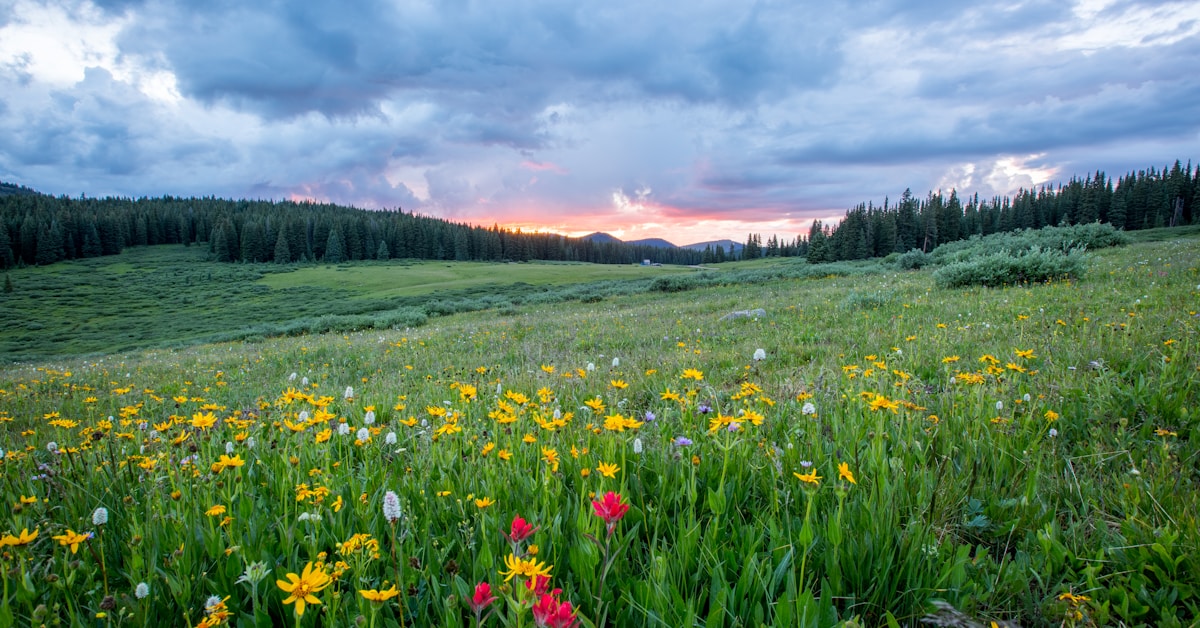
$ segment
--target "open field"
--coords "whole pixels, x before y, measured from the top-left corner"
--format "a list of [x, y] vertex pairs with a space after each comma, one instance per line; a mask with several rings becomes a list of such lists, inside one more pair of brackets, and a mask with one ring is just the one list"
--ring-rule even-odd
[[681, 267], [647, 267], [632, 265], [609, 265], [557, 262], [497, 263], [471, 262], [414, 262], [403, 263], [307, 266], [289, 272], [267, 274], [258, 282], [275, 290], [307, 286], [346, 290], [365, 298], [409, 297], [429, 294], [437, 291], [485, 288], [493, 290], [519, 283], [552, 286], [590, 282], [645, 278], [690, 271]]
[[294, 333], [287, 325], [309, 328], [295, 323], [333, 317], [330, 327], [369, 327], [353, 317], [372, 319], [372, 315], [407, 308], [425, 308], [434, 301], [480, 302], [466, 309], [502, 306], [505, 300], [570, 285], [650, 278], [691, 271], [684, 268], [552, 263], [495, 264], [490, 263], [394, 261], [337, 266], [283, 266], [271, 264], [227, 264], [208, 261], [204, 248], [169, 245], [125, 250], [121, 255], [9, 270], [15, 292], [0, 295], [0, 361], [33, 360], [62, 355], [104, 353], [236, 338]]
[[[71, 618], [79, 625], [351, 625], [360, 614], [369, 625], [530, 626], [549, 603], [587, 626], [826, 626], [853, 619], [862, 625], [915, 625], [941, 601], [982, 622], [1016, 622], [1023, 626], [1191, 625], [1200, 619], [1200, 430], [1195, 416], [1200, 392], [1200, 240], [1190, 236], [1097, 251], [1083, 280], [996, 289], [936, 289], [928, 271], [774, 281], [510, 307], [434, 318], [422, 327], [270, 339], [46, 361], [0, 369], [0, 479], [10, 511], [0, 522], [5, 587], [0, 626]], [[369, 267], [355, 279], [274, 301], [288, 275], [228, 276], [230, 299], [257, 296], [268, 309], [350, 297], [379, 288]], [[83, 327], [56, 305], [52, 320], [73, 350]], [[471, 605], [481, 582], [499, 599], [475, 613]], [[750, 308], [766, 309], [765, 318], [721, 321], [722, 314]], [[527, 590], [534, 573], [550, 575], [548, 599]], [[319, 603], [296, 604], [291, 573]], [[248, 299], [226, 317], [263, 317]], [[538, 528], [526, 539], [512, 524], [517, 515]], [[311, 269], [315, 281], [336, 281], [343, 271]], [[623, 513], [602, 501], [609, 491], [630, 509]], [[178, 312], [225, 303], [178, 303]], [[254, 273], [254, 267], [224, 265], [229, 273]]]

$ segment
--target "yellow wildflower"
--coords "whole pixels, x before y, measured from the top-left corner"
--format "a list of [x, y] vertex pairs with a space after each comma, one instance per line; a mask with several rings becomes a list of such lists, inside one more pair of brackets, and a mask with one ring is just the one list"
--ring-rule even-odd
[[290, 596], [283, 600], [283, 604], [295, 604], [295, 613], [298, 618], [304, 614], [306, 604], [320, 604], [321, 602], [315, 595], [328, 586], [333, 581], [323, 568], [315, 567], [310, 561], [305, 567], [300, 575], [293, 573], [286, 573], [287, 581], [277, 580], [276, 585]]

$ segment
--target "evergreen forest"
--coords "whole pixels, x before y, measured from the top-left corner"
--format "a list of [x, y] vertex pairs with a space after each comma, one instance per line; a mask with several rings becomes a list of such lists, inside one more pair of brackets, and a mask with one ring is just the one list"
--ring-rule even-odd
[[1008, 196], [960, 198], [956, 191], [928, 193], [922, 200], [906, 189], [897, 202], [863, 203], [849, 210], [837, 224], [815, 222], [809, 232], [789, 241], [750, 234], [742, 250], [715, 248], [697, 250], [592, 240], [457, 223], [401, 210], [366, 210], [325, 203], [261, 200], [230, 200], [211, 197], [100, 198], [52, 196], [12, 184], [0, 184], [0, 268], [51, 264], [59, 261], [116, 254], [128, 247], [167, 244], [208, 247], [213, 260], [228, 262], [331, 263], [398, 258], [467, 261], [570, 261], [612, 264], [639, 263], [694, 264], [763, 257], [805, 257], [813, 263], [873, 258], [916, 249], [929, 253], [938, 245], [979, 235], [1048, 226], [1103, 222], [1128, 231], [1193, 224], [1200, 195], [1200, 168], [1176, 161], [1173, 166], [1127, 173], [1114, 180], [1101, 171], [1062, 184], [1041, 186]]

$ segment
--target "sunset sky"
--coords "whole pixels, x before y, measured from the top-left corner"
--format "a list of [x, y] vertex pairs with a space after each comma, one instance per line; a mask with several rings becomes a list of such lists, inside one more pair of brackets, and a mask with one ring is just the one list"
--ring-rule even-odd
[[1111, 174], [1200, 157], [1200, 2], [908, 0], [791, 2], [569, 0], [296, 2], [0, 1], [0, 179], [57, 195], [186, 196], [322, 200], [368, 208], [392, 207], [469, 223], [548, 230], [573, 235], [605, 230], [624, 239], [662, 237], [678, 244], [757, 233], [792, 238], [817, 218], [839, 217], [853, 204], [939, 189], [989, 196], [1102, 169]]

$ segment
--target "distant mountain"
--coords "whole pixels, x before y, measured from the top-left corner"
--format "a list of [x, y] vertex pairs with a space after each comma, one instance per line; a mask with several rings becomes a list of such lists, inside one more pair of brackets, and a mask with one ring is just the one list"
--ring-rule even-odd
[[638, 246], [649, 246], [657, 248], [680, 248], [672, 243], [660, 238], [651, 238], [647, 239], [644, 239], [626, 242], [626, 244]]
[[721, 239], [723, 240], [709, 241], [686, 245], [682, 246], [681, 248], [700, 251], [704, 251], [707, 247], [711, 246], [715, 249], [720, 247], [728, 253], [731, 244], [734, 248], [735, 252], [740, 253], [744, 247], [744, 243], [739, 243], [728, 239]]
[[707, 247], [722, 248], [727, 254], [731, 245], [732, 245], [736, 254], [740, 254], [745, 244], [726, 239], [703, 242], [681, 246], [676, 245], [661, 238], [651, 238], [632, 241], [625, 241], [603, 232], [596, 232], [583, 236], [578, 239], [599, 243], [627, 244], [637, 246], [648, 246], [656, 248], [693, 250], [703, 252]]
[[609, 234], [601, 232], [596, 232], [581, 237], [578, 239], [598, 243], [622, 243], [621, 240]]

